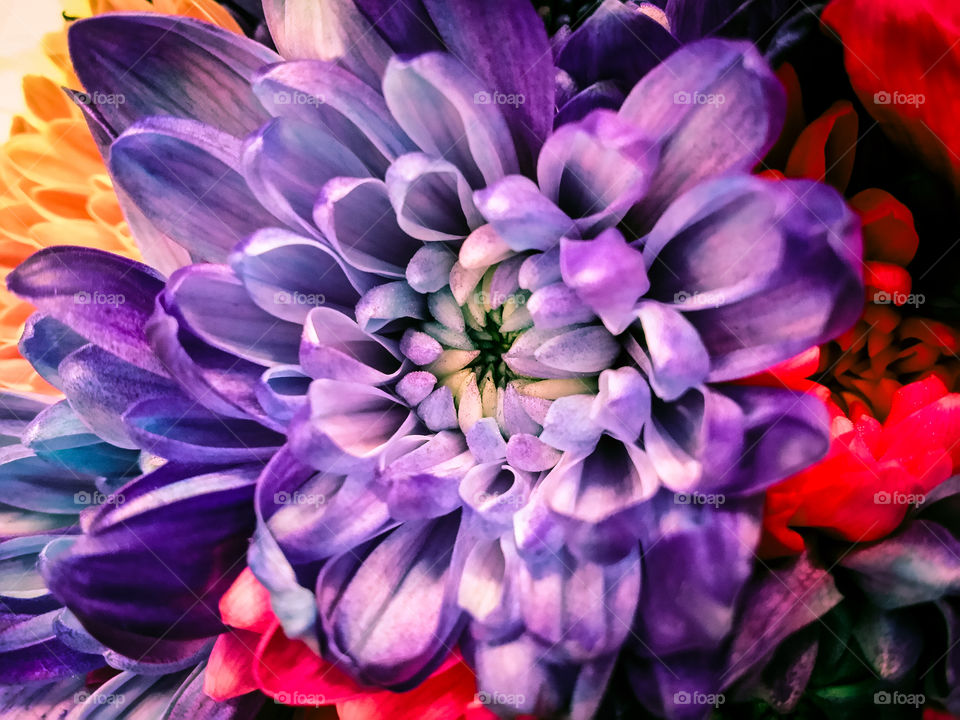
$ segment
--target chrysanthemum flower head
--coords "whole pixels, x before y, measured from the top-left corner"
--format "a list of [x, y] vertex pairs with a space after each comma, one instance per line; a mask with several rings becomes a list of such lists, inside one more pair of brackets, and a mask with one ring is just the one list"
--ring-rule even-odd
[[[267, 2], [264, 9], [280, 54], [206, 24], [147, 15], [115, 15], [78, 22], [70, 33], [73, 59], [86, 92], [126, 99], [84, 107], [144, 256], [164, 273], [102, 253], [69, 248], [40, 252], [9, 277], [10, 288], [36, 304], [35, 335], [66, 324], [80, 340], [57, 357], [57, 383], [88, 423], [117, 446], [147, 450], [169, 463], [139, 481], [140, 503], [103, 512], [82, 538], [46, 566], [47, 579], [87, 628], [109, 645], [143, 648], [168, 616], [121, 609], [125, 581], [101, 579], [109, 546], [131, 562], [144, 549], [122, 526], [167, 516], [171, 529], [191, 527], [216, 497], [228, 505], [224, 526], [200, 533], [229, 558], [245, 519], [238, 509], [255, 473], [257, 533], [248, 558], [285, 629], [362, 685], [406, 691], [430, 676], [459, 644], [499, 713], [592, 713], [622, 648], [640, 659], [690, 667], [691, 690], [719, 682], [692, 654], [716, 652], [728, 632], [759, 534], [759, 492], [823, 455], [828, 443], [825, 413], [817, 400], [788, 390], [730, 385], [841, 333], [858, 317], [863, 298], [860, 223], [833, 188], [810, 181], [769, 181], [748, 174], [773, 143], [783, 119], [783, 90], [756, 50], [746, 43], [708, 40], [681, 48], [631, 86], [615, 110], [582, 79], [566, 82], [536, 12], [522, 0], [481, 8], [473, 3], [408, 0], [387, 8], [376, 3]], [[162, 641], [164, 655], [189, 657], [211, 635], [206, 596]], [[681, 674], [653, 673], [641, 689], [665, 715]], [[556, 53], [593, 58], [603, 52], [595, 32], [572, 33]], [[216, 558], [191, 574], [193, 586], [230, 569]], [[23, 345], [35, 364], [51, 363], [44, 343]], [[97, 291], [125, 302], [76, 302], [77, 293]], [[183, 505], [176, 519], [159, 509], [168, 492]], [[149, 578], [159, 598], [165, 578]]]

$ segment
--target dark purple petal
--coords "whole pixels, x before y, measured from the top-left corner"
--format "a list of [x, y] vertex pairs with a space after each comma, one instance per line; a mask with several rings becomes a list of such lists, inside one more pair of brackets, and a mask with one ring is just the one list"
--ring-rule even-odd
[[633, 3], [626, 3], [615, 0], [607, 0], [589, 14], [586, 20], [570, 35], [557, 55], [555, 64], [569, 73], [582, 88], [602, 80], [614, 81], [623, 92], [628, 92], [645, 74], [668, 57], [680, 45], [666, 27]]
[[262, 207], [250, 190], [240, 171], [240, 141], [212, 127], [194, 121], [169, 118], [151, 118], [135, 124], [112, 145], [110, 157], [110, 170], [117, 184], [130, 198], [153, 227], [190, 252], [195, 261], [223, 261], [236, 244], [259, 228], [276, 224], [276, 219]]
[[861, 314], [863, 300], [860, 222], [832, 187], [808, 181], [767, 181], [749, 176], [705, 182], [674, 202], [648, 237], [643, 251], [648, 260], [651, 297], [675, 306], [697, 330], [711, 357], [710, 381], [730, 380], [754, 374], [847, 330]]
[[621, 105], [625, 97], [624, 93], [611, 81], [603, 81], [589, 86], [572, 97], [561, 106], [555, 119], [554, 123], [557, 128], [569, 123], [578, 122], [582, 120], [593, 111], [602, 109], [611, 110], [617, 110]]
[[727, 668], [723, 678], [723, 687], [728, 687], [748, 673], [757, 672], [786, 638], [806, 626], [816, 621], [843, 599], [828, 571], [813, 564], [806, 554], [777, 568], [757, 574], [744, 593], [744, 606], [740, 612], [733, 635]]
[[352, 270], [325, 243], [278, 228], [268, 228], [255, 233], [235, 248], [230, 257], [230, 264], [235, 274], [242, 280], [246, 291], [258, 306], [275, 317], [295, 323], [303, 323], [311, 310], [320, 305], [351, 314], [363, 291], [373, 286], [374, 276]]
[[184, 391], [210, 410], [230, 417], [249, 418], [265, 421], [266, 415], [257, 398], [256, 391], [258, 382], [264, 371], [264, 367], [210, 346], [183, 326], [177, 315], [168, 310], [169, 300], [162, 295], [158, 298], [156, 312], [147, 323], [146, 332], [157, 355], [176, 378]]
[[138, 446], [155, 455], [182, 462], [239, 463], [269, 459], [284, 442], [284, 436], [268, 429], [255, 421], [216, 415], [189, 398], [158, 397], [138, 402], [123, 414], [124, 427]]
[[300, 364], [304, 372], [314, 378], [337, 379], [373, 385], [380, 385], [396, 379], [400, 371], [402, 363], [396, 345], [378, 336], [366, 333], [348, 316], [329, 308], [315, 308], [308, 316], [304, 327], [300, 350]]
[[[165, 375], [166, 370], [153, 354], [144, 334], [144, 324], [153, 311], [154, 298], [163, 287], [163, 280], [149, 267], [122, 257], [94, 249], [60, 246], [42, 250], [28, 258], [7, 276], [8, 288], [78, 334], [120, 358], [146, 370]], [[76, 338], [68, 334], [62, 341], [75, 346]], [[62, 355], [65, 349], [52, 351]]]
[[241, 281], [228, 266], [207, 264], [180, 269], [171, 278], [164, 293], [168, 311], [174, 313], [181, 324], [211, 346], [244, 359], [266, 366], [297, 363], [301, 329], [298, 324], [282, 320], [266, 312], [253, 302]]
[[145, 662], [165, 662], [191, 655], [223, 628], [216, 603], [245, 565], [243, 561], [254, 522], [252, 503], [256, 467], [204, 474], [186, 467], [169, 464], [121, 489], [123, 501], [101, 507], [83, 536], [49, 545], [41, 562], [41, 570], [53, 594], [73, 612], [93, 636], [112, 649]]
[[543, 22], [532, 5], [524, 0], [503, 0], [493, 5], [480, 6], [470, 0], [422, 0], [448, 50], [470, 69], [479, 82], [479, 90], [489, 94], [498, 93], [517, 96], [518, 103], [505, 107], [505, 115], [525, 169], [532, 170], [538, 150], [551, 129], [554, 110], [554, 70], [551, 51]]
[[960, 542], [946, 527], [927, 520], [918, 520], [896, 535], [881, 541], [853, 549], [839, 561], [842, 566], [853, 572], [856, 581], [875, 605], [889, 609], [933, 601], [945, 596], [955, 594], [960, 586], [960, 570], [955, 559], [960, 552]]
[[54, 626], [54, 621], [59, 609], [34, 616], [13, 616], [20, 619], [4, 623], [0, 633], [0, 682], [4, 685], [21, 685], [48, 681], [82, 674], [104, 665], [103, 658], [99, 655], [78, 652], [65, 645], [58, 639]]
[[650, 185], [651, 191], [629, 219], [638, 233], [649, 227], [671, 200], [704, 179], [733, 171], [747, 171], [759, 163], [779, 135], [785, 114], [785, 95], [782, 86], [758, 51], [750, 43], [708, 39], [682, 48], [649, 73], [634, 87], [621, 107], [620, 116], [646, 134], [662, 143], [660, 165]]
[[276, 65], [263, 72], [254, 84], [254, 90], [262, 103], [275, 116], [294, 119], [322, 127], [334, 137], [339, 144], [351, 150], [366, 166], [370, 173], [380, 178], [395, 158], [416, 148], [392, 117], [381, 94], [344, 69], [332, 63], [316, 61], [295, 61]]
[[422, 247], [421, 241], [407, 235], [399, 225], [388, 195], [387, 187], [381, 180], [338, 177], [327, 182], [316, 200], [313, 215], [316, 224], [333, 247], [348, 264], [362, 271], [390, 278], [403, 278], [408, 263], [416, 251]]
[[324, 629], [336, 662], [363, 682], [403, 690], [417, 685], [442, 663], [459, 633], [462, 613], [454, 602], [455, 583], [451, 581], [451, 555], [459, 523], [459, 512], [436, 520], [405, 524], [382, 539], [334, 559], [325, 567], [317, 582], [317, 598]]
[[183, 397], [177, 385], [170, 380], [138, 368], [124, 361], [94, 345], [86, 345], [67, 356], [60, 364], [59, 371], [65, 393], [72, 409], [98, 436], [115, 445], [126, 448], [136, 448], [137, 444], [122, 425], [121, 417], [128, 408], [141, 400], [153, 397]]
[[96, 105], [114, 131], [121, 132], [134, 122], [146, 116], [167, 115], [192, 119], [222, 128], [225, 132], [240, 136], [263, 123], [268, 118], [249, 87], [259, 67], [277, 62], [280, 58], [261, 44], [215, 26], [191, 19], [157, 14], [110, 14], [72, 22], [68, 36], [72, 63], [87, 92], [117, 96], [118, 102]]

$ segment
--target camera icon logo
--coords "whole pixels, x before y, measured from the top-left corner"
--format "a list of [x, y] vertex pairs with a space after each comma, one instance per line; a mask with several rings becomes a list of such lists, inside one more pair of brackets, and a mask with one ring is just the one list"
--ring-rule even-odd
[[674, 694], [673, 698], [673, 702], [678, 705], [689, 705], [691, 701], [691, 696], [689, 692], [685, 691], [679, 691]]
[[491, 104], [492, 98], [490, 93], [486, 91], [479, 91], [474, 94], [474, 103], [478, 105], [484, 105]]
[[891, 103], [892, 97], [890, 93], [886, 91], [880, 91], [874, 94], [874, 103], [880, 105], [887, 105]]
[[691, 104], [691, 94], [688, 92], [682, 91], [678, 91], [674, 93], [673, 100], [675, 104], [687, 105]]
[[74, 300], [75, 304], [85, 305], [90, 304], [91, 300], [91, 296], [89, 292], [85, 291], [79, 291], [74, 294]]

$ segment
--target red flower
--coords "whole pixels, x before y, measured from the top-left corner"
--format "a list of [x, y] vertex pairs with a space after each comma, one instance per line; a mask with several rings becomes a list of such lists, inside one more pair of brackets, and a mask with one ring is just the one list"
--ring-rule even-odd
[[221, 617], [230, 629], [217, 639], [208, 663], [205, 678], [205, 692], [217, 701], [238, 696], [258, 689], [282, 704], [316, 707], [336, 705], [337, 716], [344, 720], [372, 720], [386, 717], [398, 720], [494, 720], [496, 716], [476, 700], [477, 691], [474, 674], [458, 654], [452, 654], [436, 672], [416, 689], [400, 694], [377, 688], [362, 687], [332, 664], [325, 661], [304, 642], [287, 638], [271, 609], [268, 590], [246, 568], [220, 601]]
[[852, 85], [869, 113], [879, 122], [890, 137], [908, 152], [921, 155], [929, 166], [953, 181], [955, 188], [960, 189], [960, 125], [955, 121], [960, 112], [958, 80], [960, 76], [960, 5], [954, 0], [834, 0], [824, 11], [822, 18], [826, 26], [837, 34], [844, 47], [845, 63]]
[[[960, 469], [960, 394], [950, 394], [941, 380], [932, 374], [925, 379], [902, 387], [894, 393], [889, 411], [882, 423], [873, 416], [865, 402], [852, 403], [846, 414], [834, 401], [825, 398], [832, 417], [832, 445], [827, 457], [819, 463], [773, 487], [767, 492], [761, 555], [767, 557], [798, 553], [804, 549], [803, 539], [795, 528], [817, 528], [842, 539], [860, 542], [876, 540], [890, 534], [901, 522], [912, 504]], [[820, 395], [828, 395], [827, 389], [819, 385]]]

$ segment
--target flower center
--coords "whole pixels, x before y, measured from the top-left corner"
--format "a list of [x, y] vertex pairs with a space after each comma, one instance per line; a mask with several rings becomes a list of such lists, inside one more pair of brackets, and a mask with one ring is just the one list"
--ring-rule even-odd
[[520, 376], [511, 370], [503, 358], [523, 330], [506, 331], [502, 328], [503, 306], [486, 311], [481, 318], [483, 322], [475, 325], [469, 324], [469, 316], [465, 334], [479, 353], [470, 366], [481, 383], [490, 379], [498, 389], [505, 387], [508, 382]]

